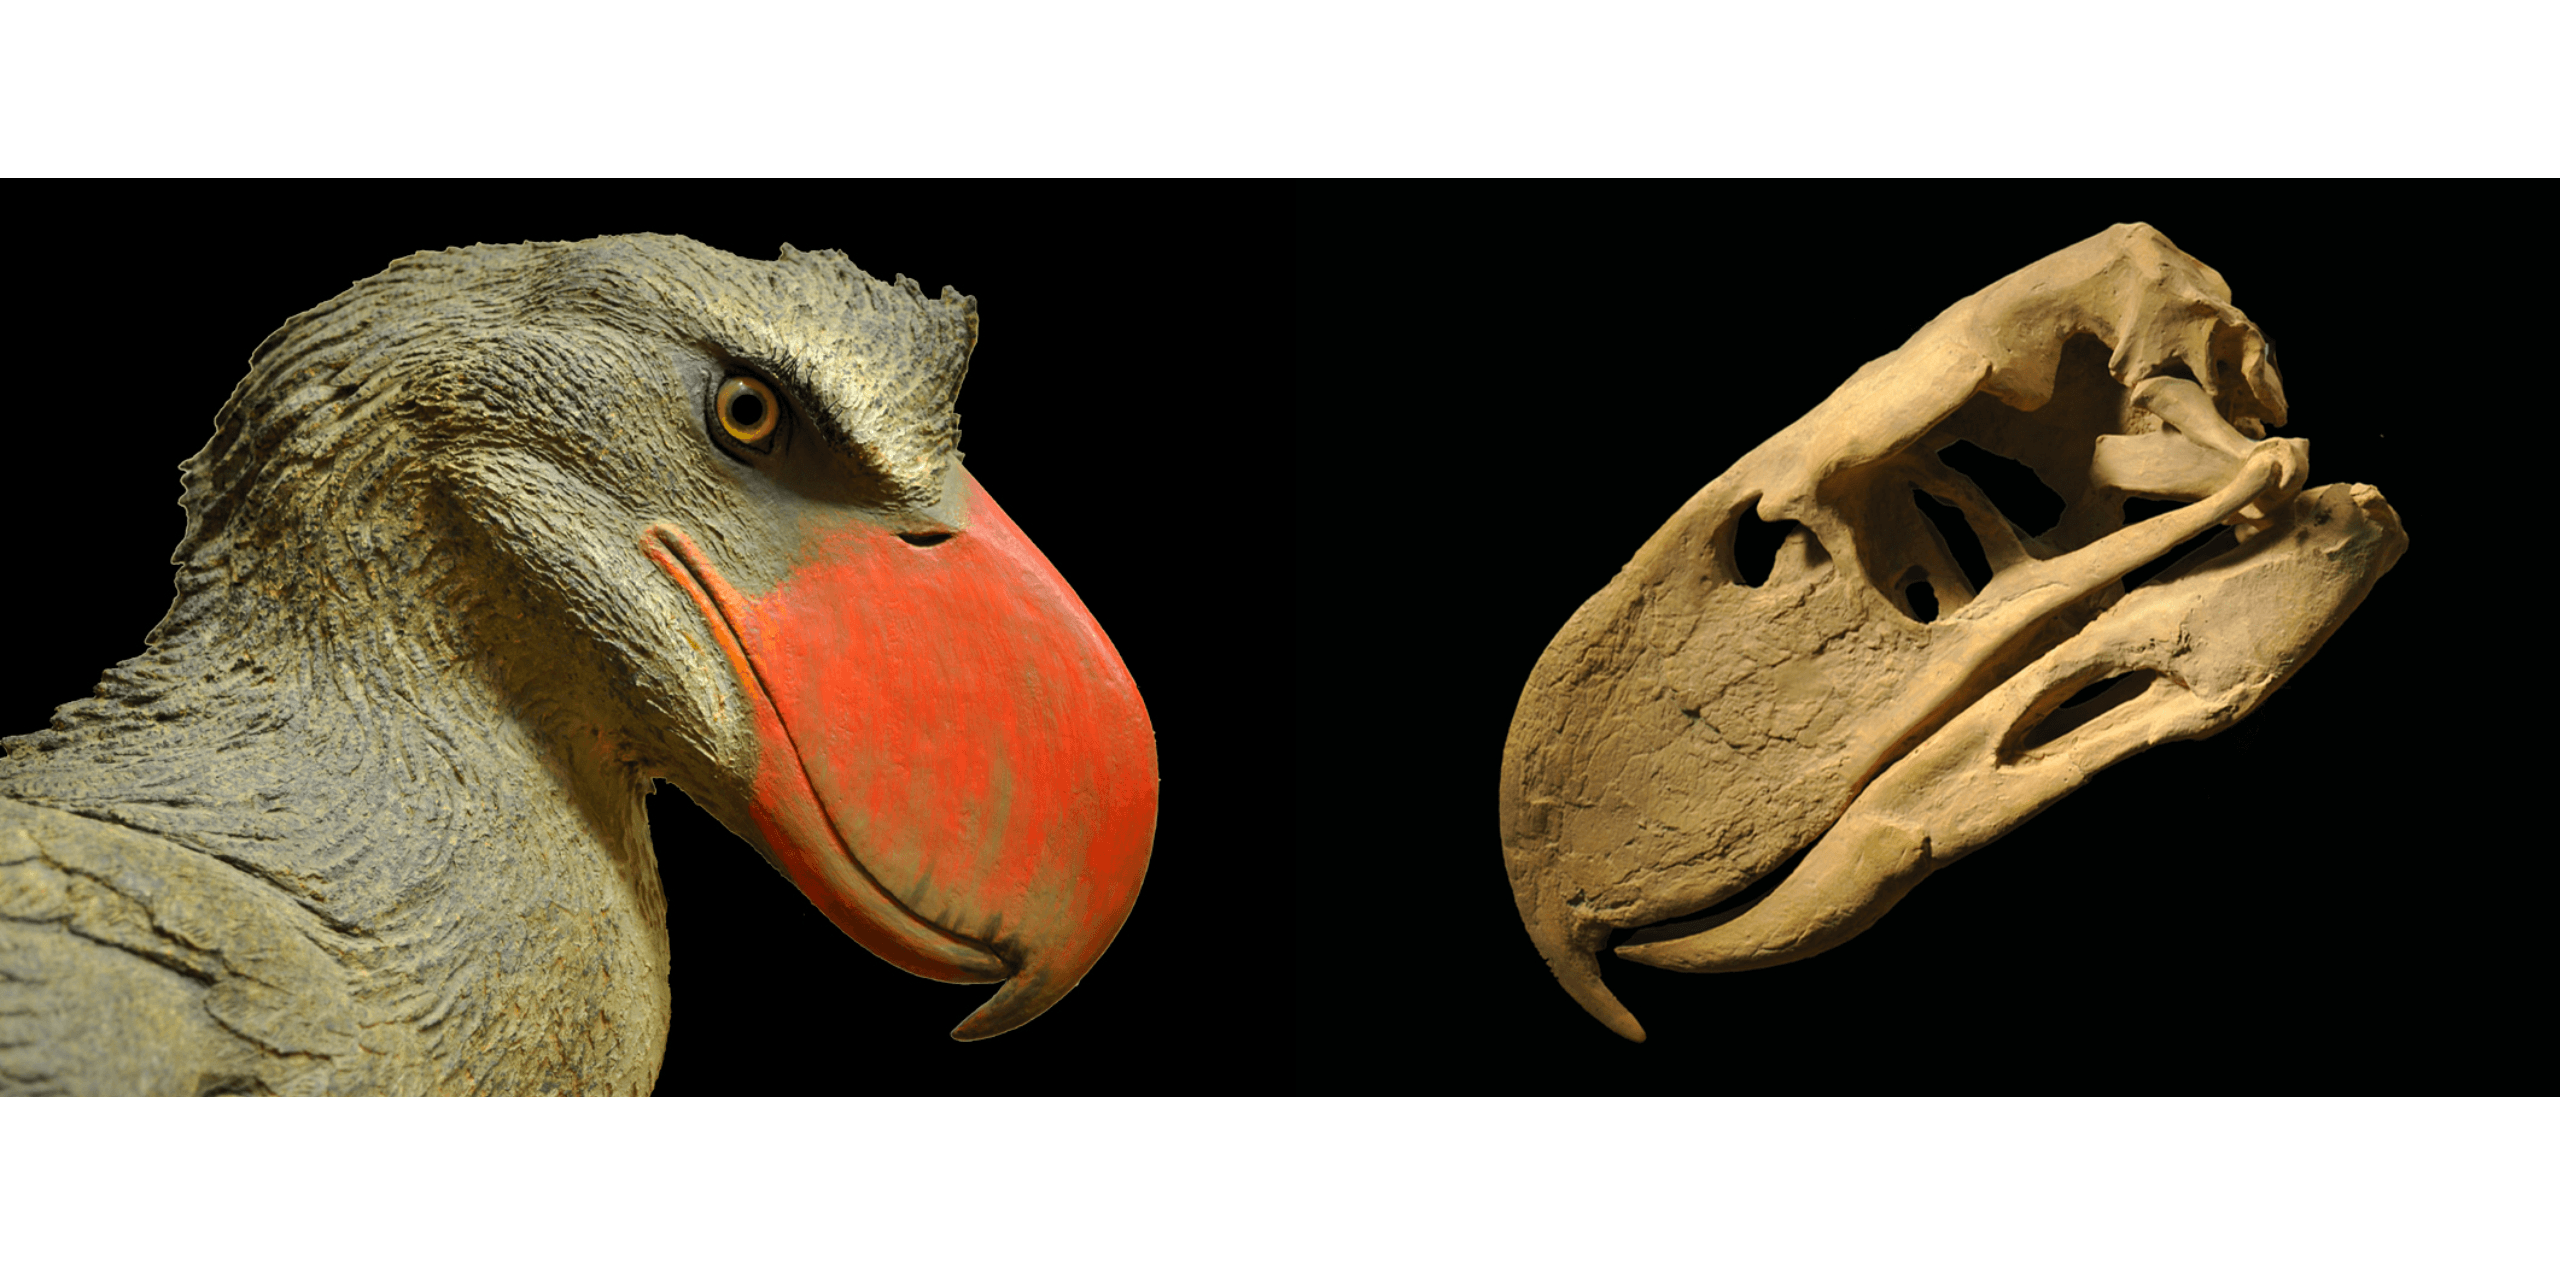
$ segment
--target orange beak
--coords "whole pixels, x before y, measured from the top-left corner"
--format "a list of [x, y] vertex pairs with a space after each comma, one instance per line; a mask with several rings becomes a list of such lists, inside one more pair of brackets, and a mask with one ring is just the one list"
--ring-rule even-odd
[[894, 531], [851, 518], [810, 539], [796, 568], [763, 596], [741, 597], [682, 530], [654, 524], [643, 539], [648, 554], [692, 595], [734, 667], [753, 707], [761, 752], [749, 809], [759, 843], [823, 913], [871, 952], [915, 974], [948, 982], [1001, 982], [1005, 985], [952, 1032], [958, 1040], [984, 1039], [1029, 1022], [1072, 989], [1114, 939], [1133, 906], [1151, 851], [1159, 792], [1152, 728], [1134, 682], [1107, 637], [1053, 567], [966, 472], [965, 508], [948, 540], [913, 546]]

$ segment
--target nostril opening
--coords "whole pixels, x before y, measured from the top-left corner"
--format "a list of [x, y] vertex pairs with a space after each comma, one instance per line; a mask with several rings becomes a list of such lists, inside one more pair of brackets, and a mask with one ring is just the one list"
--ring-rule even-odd
[[947, 532], [933, 532], [929, 533], [902, 533], [898, 535], [900, 539], [910, 545], [924, 547], [936, 545], [949, 539], [953, 534]]
[[1789, 535], [1797, 526], [1791, 521], [1764, 522], [1758, 519], [1754, 510], [1748, 507], [1738, 513], [1734, 530], [1733, 555], [1738, 582], [1756, 588], [1765, 584], [1774, 569], [1776, 557]]

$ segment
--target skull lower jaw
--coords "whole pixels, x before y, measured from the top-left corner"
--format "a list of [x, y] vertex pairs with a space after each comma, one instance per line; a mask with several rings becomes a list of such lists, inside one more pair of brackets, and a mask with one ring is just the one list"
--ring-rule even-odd
[[[2207, 548], [2114, 605], [2090, 625], [1972, 704], [1869, 785], [1785, 882], [1754, 907], [1702, 928], [1641, 931], [1616, 954], [1638, 962], [1692, 973], [1754, 968], [1812, 955], [1857, 936], [1929, 873], [1998, 838], [2121, 759], [2164, 742], [2209, 736], [2250, 713], [2312, 656], [2406, 549], [2397, 513], [2368, 485], [2333, 485], [2301, 494], [2243, 545]], [[2053, 732], [2063, 702], [2096, 681], [2138, 676], [2120, 699]]]
[[[1895, 660], [1865, 664], [1898, 679], [1882, 713], [1831, 720], [1789, 712], [1778, 670], [1806, 655], [1787, 655], [1757, 685], [1769, 710], [1755, 741], [1732, 693], [1697, 712], [1727, 750], [1773, 767], [1721, 771], [1732, 790], [1681, 789], [1686, 812], [1649, 794], [1634, 837], [1594, 845], [1575, 838], [1561, 815], [1593, 816], [1630, 805], [1624, 793], [1550, 799], [1543, 833], [1506, 811], [1506, 850], [1524, 920], [1567, 991], [1620, 1034], [1641, 1040], [1643, 1030], [1607, 990], [1595, 959], [1614, 929], [1638, 929], [1618, 956], [1691, 973], [1759, 968], [1815, 954], [1861, 933], [1931, 871], [1999, 836], [2117, 760], [2162, 741], [2208, 735], [2248, 712], [2316, 650], [2406, 545], [2395, 514], [2369, 487], [2336, 485], [2294, 496], [2238, 547], [2221, 541], [2132, 593], [2091, 608], [2091, 588], [2122, 574], [2121, 562], [2261, 501], [2281, 468], [2273, 461], [2161, 527], [2046, 576], [2053, 581], [1985, 591], [1965, 642], [1892, 648], [1878, 637], [1912, 634], [1872, 615], [1833, 639]], [[1507, 755], [1506, 785], [1573, 772], [1551, 738], [1522, 752], [1523, 728], [1568, 726], [1572, 716], [1533, 714], [1533, 695], [1569, 691], [1533, 677]], [[2036, 732], [2080, 686], [2134, 670], [2159, 673], [2144, 692], [2061, 734]], [[1642, 927], [1716, 907], [1801, 852], [1803, 862], [1755, 904], [1659, 930]], [[1798, 610], [1858, 596], [1851, 574], [1750, 600]], [[1835, 705], [1830, 681], [1797, 675], [1796, 690]], [[1602, 700], [1629, 708], [1636, 670]], [[1841, 744], [1817, 758], [1798, 749], [1807, 736]], [[1653, 761], [1655, 776], [1680, 776], [1678, 759]], [[1733, 616], [1744, 632], [1755, 623], [1747, 606]]]

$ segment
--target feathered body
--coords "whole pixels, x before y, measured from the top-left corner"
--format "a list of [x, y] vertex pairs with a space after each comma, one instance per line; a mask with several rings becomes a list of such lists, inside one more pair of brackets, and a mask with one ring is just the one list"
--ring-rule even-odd
[[[649, 562], [639, 531], [675, 519], [744, 592], [766, 589], [790, 567], [799, 530], [837, 508], [903, 528], [947, 510], [957, 468], [955, 399], [977, 333], [973, 300], [872, 279], [835, 252], [748, 262], [680, 238], [645, 236], [418, 253], [288, 322], [258, 349], [204, 449], [187, 462], [176, 601], [146, 647], [0, 760], [0, 1088], [32, 1092], [648, 1092], [667, 1037], [669, 939], [642, 796], [671, 778], [742, 835], [757, 751], [750, 695], [692, 601]], [[744, 468], [702, 438], [707, 388], [742, 364], [787, 385], [806, 420], [796, 470]]]

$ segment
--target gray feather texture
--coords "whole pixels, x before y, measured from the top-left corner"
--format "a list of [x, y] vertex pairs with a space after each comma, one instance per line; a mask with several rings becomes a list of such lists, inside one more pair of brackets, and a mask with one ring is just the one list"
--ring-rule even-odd
[[749, 363], [787, 385], [850, 488], [822, 496], [891, 514], [932, 504], [957, 456], [956, 398], [977, 333], [972, 299], [874, 279], [833, 251], [746, 261], [678, 237], [632, 237], [421, 252], [290, 320], [259, 347], [203, 450], [187, 462], [177, 598], [145, 648], [0, 759], [0, 1089], [41, 1093], [649, 1092], [669, 1026], [665, 911], [642, 800], [656, 778], [673, 779], [736, 830], [754, 749], [733, 676], [703, 644], [700, 617], [642, 554], [636, 532], [653, 520], [680, 519], [751, 591], [791, 544], [794, 495], [743, 484], [703, 436], [702, 403], [724, 368]]

